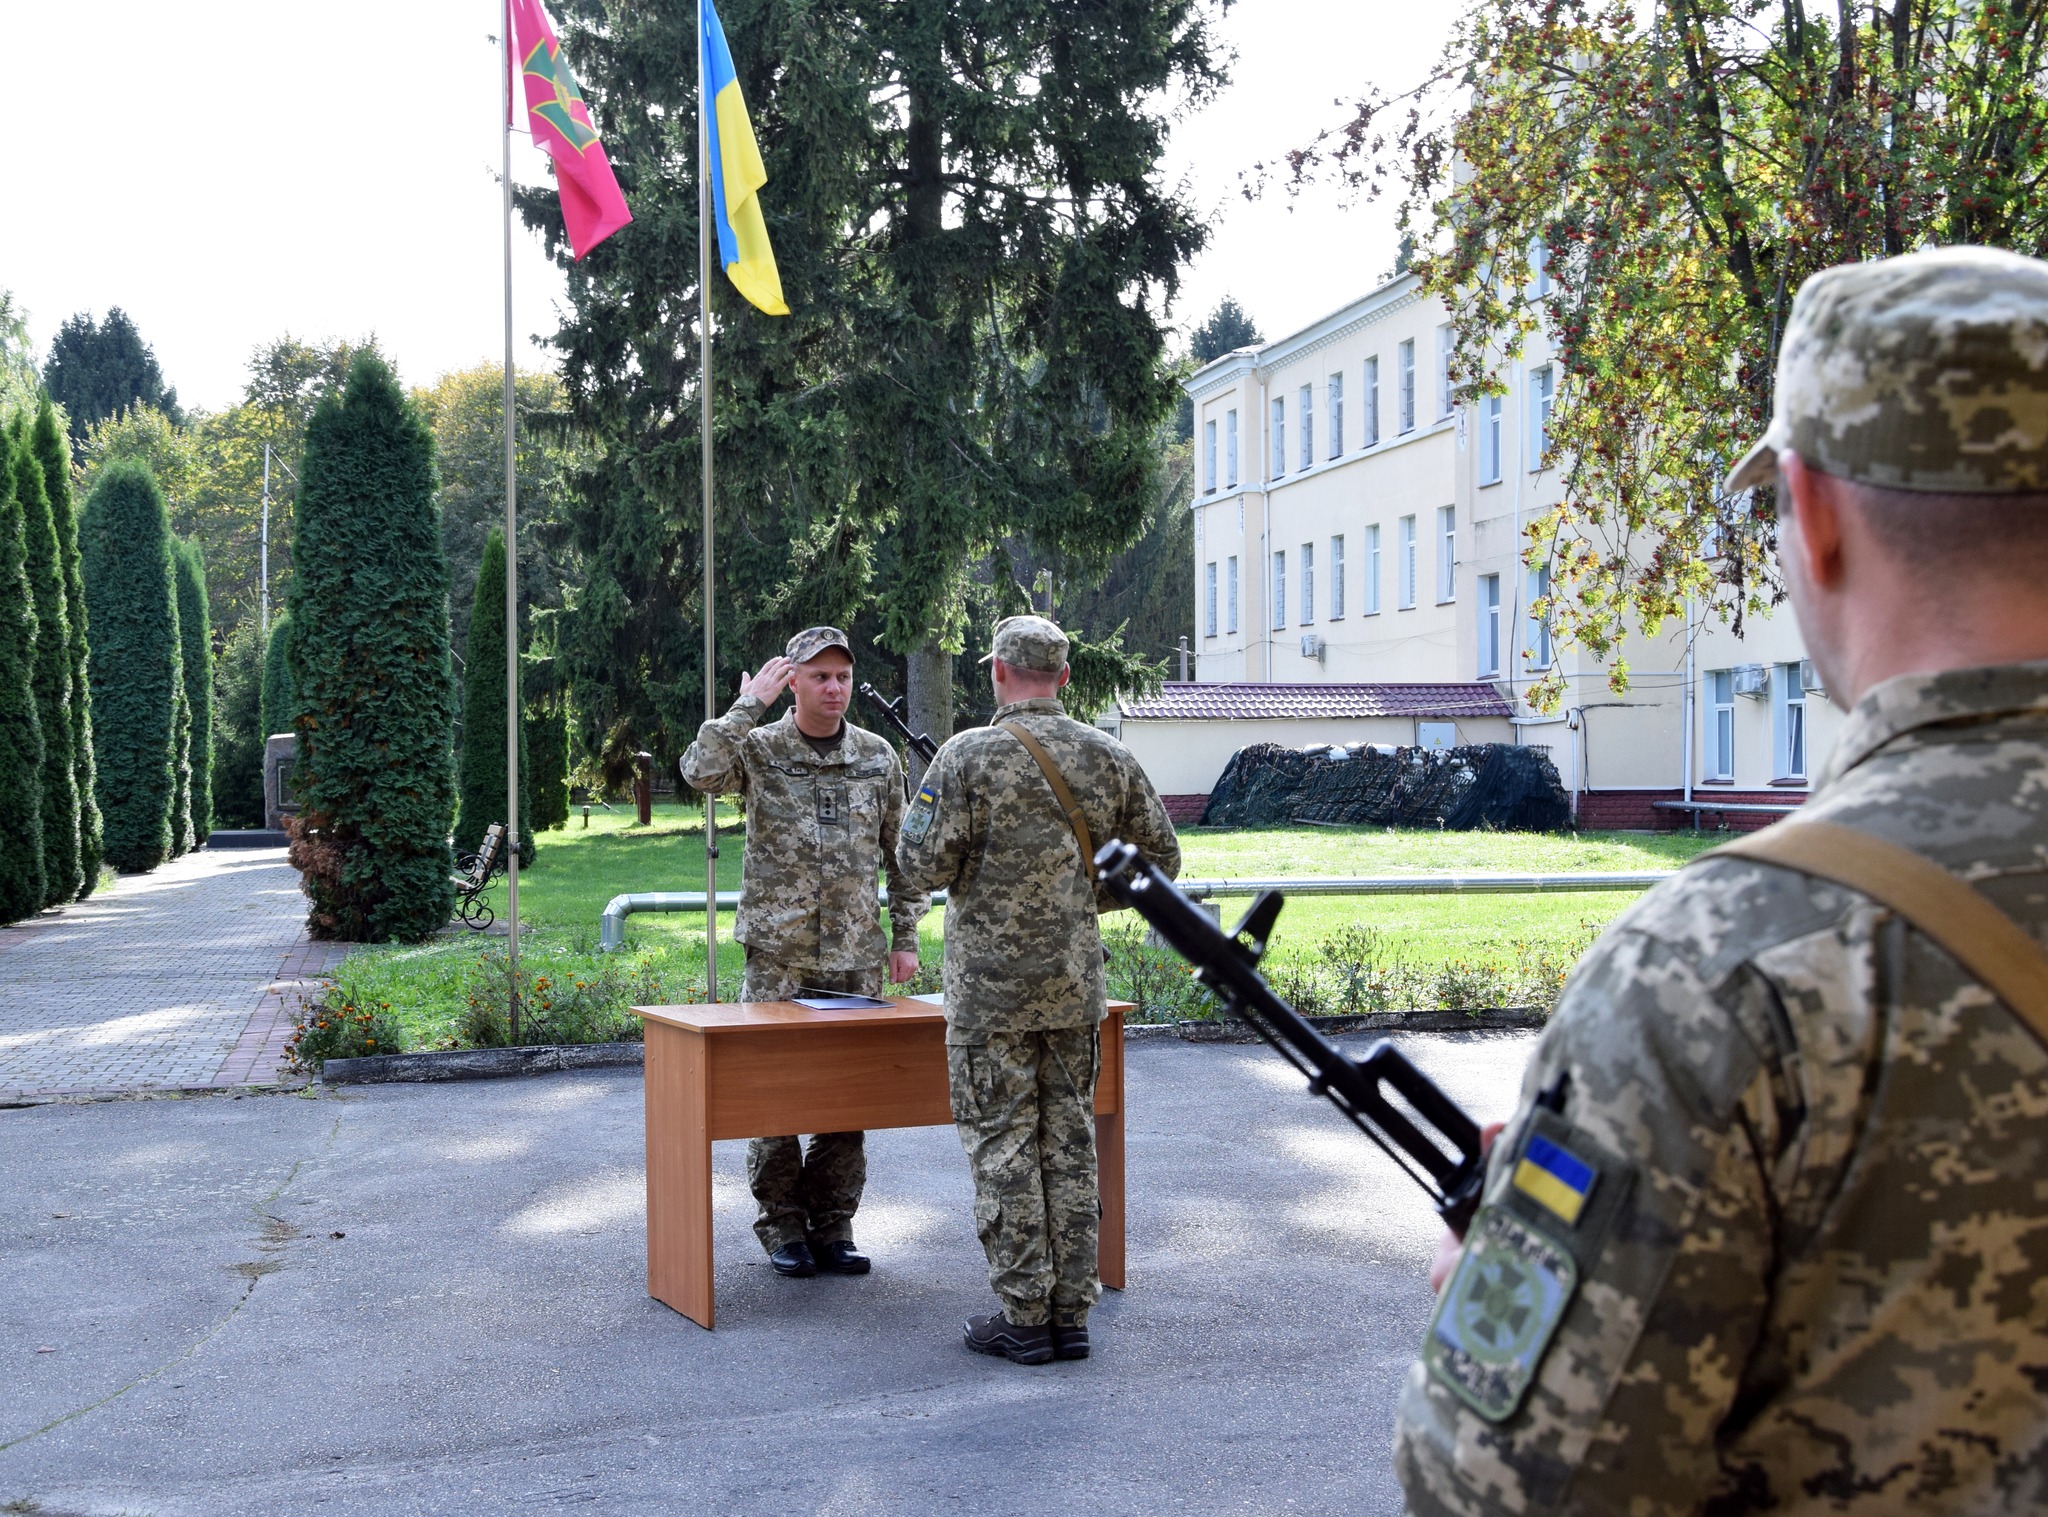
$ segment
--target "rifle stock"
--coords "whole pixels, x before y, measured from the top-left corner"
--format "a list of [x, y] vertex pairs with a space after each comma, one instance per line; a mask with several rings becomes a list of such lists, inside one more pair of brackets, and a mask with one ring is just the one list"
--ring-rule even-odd
[[[1350, 1058], [1273, 991], [1256, 968], [1283, 903], [1281, 892], [1267, 891], [1258, 897], [1230, 937], [1131, 845], [1113, 839], [1096, 854], [1099, 882], [1111, 895], [1146, 919], [1160, 937], [1196, 967], [1196, 976], [1236, 1017], [1308, 1077], [1310, 1092], [1325, 1096], [1429, 1193], [1439, 1216], [1461, 1237], [1476, 1208], [1486, 1173], [1479, 1125], [1389, 1041], [1379, 1040], [1360, 1061]], [[1388, 1100], [1390, 1089], [1402, 1104]]]
[[909, 748], [926, 766], [933, 762], [938, 752], [938, 745], [926, 734], [915, 732], [910, 726], [906, 718], [907, 698], [899, 696], [895, 701], [886, 701], [870, 682], [859, 685], [859, 692], [900, 734]]

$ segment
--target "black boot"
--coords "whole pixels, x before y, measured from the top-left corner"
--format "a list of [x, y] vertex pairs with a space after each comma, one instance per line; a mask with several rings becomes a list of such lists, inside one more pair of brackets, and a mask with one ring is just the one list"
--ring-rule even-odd
[[771, 1264], [777, 1273], [788, 1277], [799, 1278], [810, 1277], [817, 1273], [817, 1263], [808, 1245], [804, 1240], [799, 1239], [771, 1252], [769, 1256]]
[[964, 1330], [965, 1345], [975, 1352], [1004, 1357], [1016, 1363], [1027, 1365], [1045, 1364], [1054, 1356], [1050, 1327], [1045, 1324], [1022, 1326], [1011, 1324], [1005, 1315], [999, 1314], [969, 1319]]
[[819, 1245], [817, 1252], [817, 1267], [824, 1272], [845, 1275], [864, 1275], [871, 1270], [871, 1259], [859, 1251], [851, 1240], [839, 1240]]
[[1054, 1357], [1060, 1360], [1081, 1360], [1090, 1357], [1090, 1339], [1086, 1324], [1064, 1324], [1054, 1321], [1050, 1328]]

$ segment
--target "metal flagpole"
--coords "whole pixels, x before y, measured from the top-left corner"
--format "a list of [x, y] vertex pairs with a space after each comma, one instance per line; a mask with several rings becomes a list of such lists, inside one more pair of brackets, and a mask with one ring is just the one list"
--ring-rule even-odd
[[260, 550], [260, 574], [259, 643], [261, 651], [267, 651], [269, 599], [268, 588], [268, 535], [271, 499], [270, 493], [271, 443], [265, 442]]
[[[709, 292], [712, 266], [710, 247], [714, 232], [712, 211], [708, 81], [708, 53], [701, 6], [698, 18], [699, 46], [699, 189], [700, 419], [702, 446], [702, 523], [704, 635], [704, 700], [706, 721], [716, 720], [715, 617], [713, 535], [712, 333]], [[707, 1002], [717, 1002], [717, 844], [716, 797], [706, 794], [705, 806]]]
[[506, 611], [506, 746], [508, 783], [506, 832], [508, 944], [508, 1029], [515, 1045], [519, 1039], [518, 955], [519, 951], [518, 879], [519, 863], [519, 731], [518, 672], [514, 350], [514, 324], [512, 294], [512, 187], [510, 175], [514, 69], [510, 0], [503, 9], [505, 108], [503, 126], [504, 311], [505, 339], [504, 376]]

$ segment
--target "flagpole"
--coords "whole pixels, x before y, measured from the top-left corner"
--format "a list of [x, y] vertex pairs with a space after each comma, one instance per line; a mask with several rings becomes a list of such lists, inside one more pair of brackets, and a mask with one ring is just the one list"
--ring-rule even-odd
[[[701, 4], [698, 17], [699, 49], [699, 197], [700, 417], [702, 456], [702, 505], [704, 640], [704, 701], [706, 722], [717, 718], [713, 519], [712, 344], [709, 290], [712, 264], [709, 250], [713, 233], [709, 131], [708, 52]], [[707, 1002], [717, 1002], [717, 949], [718, 945], [716, 796], [705, 795], [705, 806]]]
[[511, 144], [514, 92], [514, 54], [510, 0], [506, 0], [502, 16], [504, 80], [502, 203], [503, 209], [504, 356], [505, 516], [506, 579], [505, 586], [507, 810], [506, 834], [508, 943], [508, 1028], [514, 1045], [519, 1041], [518, 955], [519, 951], [518, 873], [519, 869], [519, 743], [517, 578], [514, 349]]

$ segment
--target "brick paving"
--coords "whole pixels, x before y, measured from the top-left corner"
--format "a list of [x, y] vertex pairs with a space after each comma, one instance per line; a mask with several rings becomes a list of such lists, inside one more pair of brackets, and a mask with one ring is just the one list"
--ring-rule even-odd
[[123, 877], [112, 891], [0, 932], [0, 1102], [273, 1083], [277, 1078], [299, 991], [311, 989], [345, 949], [308, 940], [303, 929], [305, 902], [282, 848], [194, 852], [146, 875]]

